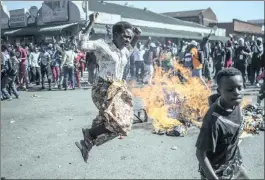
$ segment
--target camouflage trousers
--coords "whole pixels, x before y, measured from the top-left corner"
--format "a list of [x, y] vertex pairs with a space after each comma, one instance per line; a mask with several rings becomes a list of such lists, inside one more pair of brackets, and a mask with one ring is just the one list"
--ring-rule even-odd
[[110, 131], [110, 133], [100, 134], [94, 142], [95, 145], [98, 146], [120, 135], [127, 136], [131, 129], [132, 123], [133, 113], [132, 96], [125, 86], [121, 83], [111, 81], [107, 81], [100, 78], [96, 84], [92, 88], [92, 99], [99, 111], [99, 113], [95, 119], [94, 119], [92, 124], [92, 128], [104, 124], [106, 128]]

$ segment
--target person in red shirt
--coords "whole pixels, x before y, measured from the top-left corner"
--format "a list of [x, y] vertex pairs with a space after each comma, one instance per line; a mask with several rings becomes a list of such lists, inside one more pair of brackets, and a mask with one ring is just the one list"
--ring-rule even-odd
[[[16, 43], [15, 47], [16, 53], [16, 55], [19, 61], [19, 86], [22, 90], [23, 89], [27, 90], [28, 86], [27, 75], [27, 54], [26, 50], [21, 47], [19, 43]], [[26, 87], [24, 86], [26, 83]]]
[[84, 53], [80, 51], [78, 54], [78, 57], [77, 58], [81, 59], [79, 60], [80, 64], [80, 68], [79, 69], [81, 73], [81, 78], [83, 78], [83, 73], [85, 69], [86, 66], [85, 61], [85, 54]]
[[84, 62], [85, 57], [84, 53], [80, 52], [82, 51], [76, 50], [77, 54], [77, 57], [75, 59], [75, 74], [77, 83], [79, 88], [81, 87], [80, 82], [80, 70], [81, 72], [81, 78], [82, 76], [82, 62]]

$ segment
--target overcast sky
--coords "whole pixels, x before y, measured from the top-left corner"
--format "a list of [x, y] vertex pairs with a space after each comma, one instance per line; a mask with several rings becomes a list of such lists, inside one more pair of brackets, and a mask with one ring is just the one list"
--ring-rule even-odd
[[[211, 7], [216, 14], [219, 22], [231, 22], [233, 18], [239, 19], [244, 21], [248, 20], [257, 19], [264, 19], [264, 1], [110, 1], [113, 3], [124, 4], [127, 2], [135, 7], [139, 8], [143, 8], [145, 7], [150, 10], [159, 13], [166, 12], [183, 11], [188, 10], [205, 9]], [[40, 8], [42, 1], [4, 1], [4, 4], [7, 6], [8, 10], [23, 8], [29, 8], [34, 5]]]

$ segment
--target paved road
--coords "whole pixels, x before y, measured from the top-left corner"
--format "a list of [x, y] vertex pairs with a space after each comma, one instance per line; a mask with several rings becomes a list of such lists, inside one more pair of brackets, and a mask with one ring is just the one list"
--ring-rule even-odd
[[[93, 119], [96, 115], [97, 111], [91, 100], [91, 90], [89, 90], [61, 91], [21, 92], [21, 99], [15, 99], [9, 102], [5, 101], [1, 103], [1, 176], [10, 179], [15, 179], [19, 178], [28, 179], [38, 178], [46, 179], [50, 178], [71, 179], [95, 179], [108, 178], [115, 179], [128, 178], [141, 179], [139, 178], [170, 179], [196, 179], [200, 177], [197, 171], [197, 163], [194, 146], [198, 133], [198, 129], [191, 129], [186, 137], [182, 138], [155, 135], [151, 133], [152, 127], [151, 123], [141, 124], [137, 124], [133, 126], [133, 130], [129, 137], [121, 140], [116, 139], [92, 150], [88, 165], [84, 163], [79, 151], [73, 143], [82, 138], [81, 128], [86, 125], [90, 126]], [[264, 134], [263, 131], [258, 135], [244, 139], [240, 146], [243, 154], [245, 165], [248, 170], [249, 176], [254, 179], [264, 179]], [[174, 146], [178, 148], [175, 150], [170, 149]], [[35, 95], [40, 97], [32, 97]]]

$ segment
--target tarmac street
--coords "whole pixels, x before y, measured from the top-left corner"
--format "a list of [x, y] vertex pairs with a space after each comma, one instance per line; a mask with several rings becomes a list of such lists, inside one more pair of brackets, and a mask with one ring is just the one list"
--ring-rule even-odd
[[[188, 135], [184, 137], [177, 137], [161, 136], [152, 134], [152, 126], [151, 122], [133, 125], [133, 129], [129, 136], [122, 139], [117, 138], [101, 146], [93, 148], [87, 165], [83, 160], [79, 150], [74, 144], [82, 138], [81, 128], [85, 126], [90, 126], [94, 117], [97, 115], [97, 110], [91, 99], [91, 88], [87, 89], [80, 89], [64, 91], [51, 91], [21, 92], [21, 99], [15, 99], [9, 102], [5, 101], [1, 102], [1, 177], [8, 179], [46, 179], [50, 178], [55, 179], [102, 179], [120, 179], [125, 178], [138, 179], [142, 178], [147, 179], [151, 178], [158, 179], [196, 179], [200, 178], [198, 171], [198, 162], [195, 156], [195, 144], [199, 130], [196, 128], [189, 129]], [[243, 156], [244, 164], [251, 179], [264, 179], [264, 132], [259, 132], [261, 134], [245, 138], [240, 145]], [[253, 98], [253, 103], [256, 101], [253, 95], [248, 97]]]

